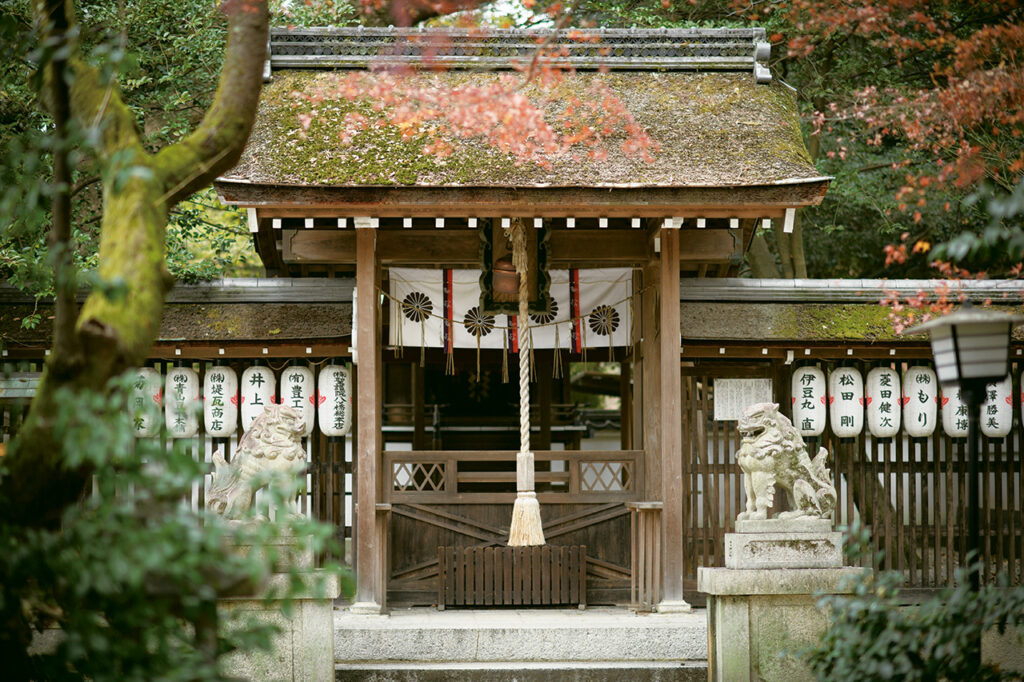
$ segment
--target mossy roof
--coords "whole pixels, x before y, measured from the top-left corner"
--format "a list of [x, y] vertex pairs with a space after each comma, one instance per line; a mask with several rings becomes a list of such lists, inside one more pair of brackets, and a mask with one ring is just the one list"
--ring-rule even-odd
[[[518, 163], [513, 156], [474, 138], [445, 137], [455, 150], [448, 158], [424, 154], [425, 136], [405, 134], [371, 100], [328, 98], [311, 105], [307, 96], [328, 92], [351, 72], [307, 71], [278, 71], [264, 89], [254, 130], [240, 162], [224, 178], [267, 184], [343, 186], [517, 187], [538, 186], [595, 187], [725, 187], [808, 181], [821, 176], [806, 153], [793, 93], [780, 83], [756, 84], [751, 74], [642, 71], [574, 74], [545, 89], [533, 82], [522, 89], [534, 104], [544, 106], [549, 123], [571, 98], [586, 99], [598, 81], [614, 93], [661, 148], [650, 162], [623, 154], [621, 137], [606, 140], [607, 159], [591, 159], [585, 149], [547, 158], [548, 167], [529, 161]], [[500, 77], [501, 73], [451, 71], [410, 76], [422, 87], [455, 88], [467, 84], [481, 85]], [[372, 123], [343, 143], [346, 115], [354, 112], [369, 117]], [[313, 114], [306, 131], [299, 116]]]

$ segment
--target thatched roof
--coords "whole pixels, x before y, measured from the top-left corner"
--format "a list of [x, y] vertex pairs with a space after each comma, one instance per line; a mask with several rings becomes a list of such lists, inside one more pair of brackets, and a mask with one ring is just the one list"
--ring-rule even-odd
[[[607, 73], [579, 72], [546, 89], [533, 82], [522, 90], [535, 104], [543, 106], [550, 123], [571, 98], [587, 99], [599, 84], [614, 93], [661, 148], [651, 162], [625, 156], [621, 149], [622, 136], [606, 141], [607, 159], [592, 160], [584, 147], [548, 159], [549, 168], [530, 161], [517, 163], [514, 157], [474, 138], [444, 137], [454, 148], [452, 155], [440, 159], [424, 153], [425, 134], [405, 134], [371, 100], [335, 98], [329, 94], [353, 72], [280, 71], [264, 89], [255, 127], [241, 161], [225, 178], [272, 185], [486, 187], [725, 187], [795, 183], [821, 179], [804, 146], [793, 93], [777, 82], [760, 84], [748, 73], [628, 71]], [[503, 74], [492, 72], [450, 71], [412, 75], [418, 87], [448, 89], [491, 82]], [[354, 113], [370, 118], [371, 124], [344, 141], [345, 116]], [[306, 131], [300, 115], [313, 115]], [[312, 104], [308, 96], [327, 96]]]

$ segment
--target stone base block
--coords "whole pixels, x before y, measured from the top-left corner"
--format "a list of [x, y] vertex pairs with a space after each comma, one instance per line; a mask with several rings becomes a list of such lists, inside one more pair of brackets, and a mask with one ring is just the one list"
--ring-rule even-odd
[[228, 677], [251, 680], [326, 681], [334, 679], [334, 599], [339, 595], [340, 587], [336, 576], [324, 576], [327, 584], [320, 590], [313, 591], [316, 579], [309, 575], [310, 592], [294, 600], [290, 614], [286, 615], [280, 605], [257, 598], [231, 598], [219, 600], [219, 609], [224, 617], [251, 618], [261, 623], [276, 625], [279, 633], [273, 637], [273, 648], [266, 652], [238, 652], [227, 657], [225, 671]]
[[830, 568], [837, 568], [843, 566], [842, 545], [842, 534], [838, 532], [816, 533], [762, 533], [725, 533], [725, 567], [732, 569]]
[[828, 617], [816, 608], [817, 592], [848, 593], [847, 579], [871, 570], [844, 567], [815, 569], [736, 570], [725, 568], [698, 568], [698, 589], [708, 594], [707, 610], [709, 651], [708, 656], [709, 680], [728, 682], [764, 681], [795, 682], [814, 679], [804, 662], [786, 653], [815, 643], [828, 626]]

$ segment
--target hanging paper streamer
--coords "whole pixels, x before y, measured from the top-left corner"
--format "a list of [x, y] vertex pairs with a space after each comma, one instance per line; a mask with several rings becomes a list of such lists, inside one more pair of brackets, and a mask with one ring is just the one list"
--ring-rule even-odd
[[252, 366], [243, 371], [240, 390], [242, 428], [247, 432], [253, 420], [264, 412], [265, 408], [274, 401], [276, 382], [273, 372], [270, 368], [262, 366]]
[[792, 376], [793, 423], [803, 436], [817, 437], [823, 433], [826, 421], [826, 385], [824, 373], [820, 368], [808, 366], [796, 368]]
[[282, 379], [281, 402], [301, 413], [304, 421], [303, 437], [307, 437], [312, 433], [316, 414], [315, 404], [316, 396], [313, 372], [306, 366], [289, 366], [282, 371]]
[[137, 370], [137, 376], [133, 384], [132, 393], [132, 401], [134, 426], [136, 437], [152, 437], [158, 434], [160, 423], [158, 416], [158, 410], [162, 403], [161, 376], [155, 369], [148, 367], [142, 367]]
[[866, 381], [866, 405], [868, 429], [875, 438], [891, 438], [897, 435], [901, 425], [902, 409], [901, 400], [902, 396], [899, 375], [892, 367], [877, 367], [869, 371]]
[[189, 438], [195, 436], [198, 432], [199, 390], [199, 377], [195, 370], [187, 367], [170, 368], [166, 376], [164, 394], [165, 421], [168, 434], [174, 438]]
[[318, 424], [322, 434], [331, 437], [338, 437], [348, 435], [351, 427], [351, 372], [347, 366], [335, 365], [327, 365], [319, 372], [318, 387], [319, 391], [316, 395]]
[[840, 438], [850, 438], [858, 436], [863, 429], [864, 413], [864, 399], [863, 382], [860, 372], [856, 369], [845, 367], [839, 367], [832, 371], [829, 378], [829, 410], [833, 433]]
[[902, 392], [904, 430], [910, 437], [921, 438], [931, 436], [936, 427], [937, 416], [938, 384], [935, 372], [931, 368], [922, 366], [914, 366], [908, 368], [904, 374]]
[[402, 268], [389, 268], [392, 303], [391, 301], [390, 341], [391, 345], [404, 345], [414, 347], [441, 347], [443, 342], [442, 326], [443, 308], [442, 302], [443, 280], [443, 270], [437, 270]]
[[942, 408], [942, 423], [945, 434], [952, 438], [965, 438], [968, 434], [969, 425], [968, 416], [969, 410], [958, 387], [946, 387], [943, 391], [941, 400]]
[[233, 368], [221, 365], [215, 365], [208, 368], [204, 377], [203, 400], [204, 425], [207, 435], [216, 438], [228, 438], [236, 432], [238, 417], [238, 376]]
[[1002, 381], [993, 384], [989, 384], [986, 388], [986, 399], [981, 409], [980, 431], [989, 438], [1003, 438], [1009, 434], [1012, 424], [1012, 385], [1010, 376], [1006, 376]]
[[[479, 309], [480, 288], [480, 270], [430, 270], [410, 268], [389, 268], [391, 320], [389, 343], [396, 346], [462, 348], [502, 348], [512, 326], [510, 315], [487, 315]], [[578, 353], [585, 348], [607, 348], [611, 346], [628, 346], [630, 342], [632, 271], [627, 268], [549, 271], [551, 306], [548, 313], [531, 314], [534, 348], [569, 348]], [[512, 330], [512, 352], [520, 344]]]

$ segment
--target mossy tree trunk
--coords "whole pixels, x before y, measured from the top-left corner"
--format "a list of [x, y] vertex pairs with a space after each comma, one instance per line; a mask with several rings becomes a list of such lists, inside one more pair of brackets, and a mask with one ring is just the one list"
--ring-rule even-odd
[[[133, 112], [122, 101], [116, 83], [102, 83], [100, 74], [76, 51], [73, 28], [74, 9], [72, 0], [36, 0], [35, 10], [41, 43], [68, 43], [67, 62], [52, 59], [45, 64], [44, 81], [49, 87], [43, 97], [56, 119], [64, 108], [80, 127], [98, 132], [97, 162], [103, 173], [103, 200], [98, 275], [108, 284], [117, 286], [125, 295], [113, 296], [94, 290], [75, 318], [74, 306], [63, 305], [73, 294], [73, 287], [58, 288], [55, 325], [56, 343], [46, 363], [37, 393], [6, 460], [11, 474], [0, 483], [0, 514], [10, 522], [31, 525], [54, 525], [64, 510], [82, 495], [91, 472], [87, 466], [67, 467], [53, 430], [57, 401], [72, 399], [77, 392], [104, 386], [109, 379], [143, 362], [158, 334], [165, 295], [173, 282], [165, 266], [165, 232], [170, 208], [238, 162], [254, 120], [261, 86], [268, 27], [266, 0], [225, 0], [221, 7], [228, 18], [228, 38], [225, 59], [214, 101], [196, 130], [184, 139], [151, 155], [143, 149]], [[55, 214], [55, 228], [51, 233], [51, 247], [58, 252], [67, 248], [67, 226], [56, 228], [66, 218]], [[64, 81], [70, 86], [63, 90], [52, 85]]]

